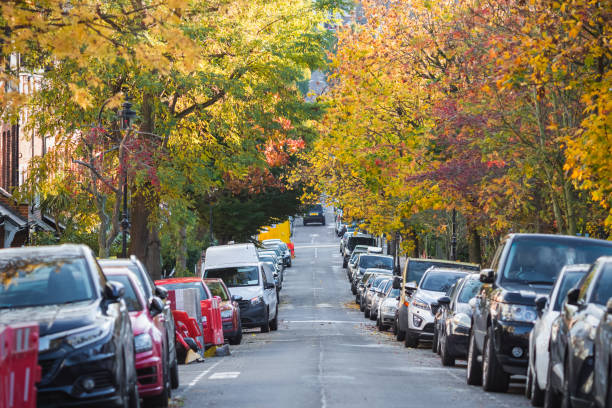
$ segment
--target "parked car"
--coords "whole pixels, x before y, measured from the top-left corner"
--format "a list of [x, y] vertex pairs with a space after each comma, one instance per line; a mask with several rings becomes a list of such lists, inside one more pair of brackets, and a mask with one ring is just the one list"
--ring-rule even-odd
[[594, 352], [593, 399], [597, 408], [610, 408], [612, 405], [612, 298], [606, 303], [606, 312], [599, 323], [595, 338], [594, 347]]
[[370, 235], [366, 234], [356, 233], [358, 234], [352, 234], [347, 237], [346, 242], [343, 248], [343, 267], [346, 268], [351, 254], [356, 246], [359, 245], [376, 246], [375, 238]]
[[593, 347], [599, 324], [606, 311], [606, 304], [612, 296], [612, 256], [600, 257], [592, 266], [583, 280], [580, 287], [569, 290], [559, 316], [552, 325], [550, 340], [550, 356], [548, 368], [548, 379], [545, 397], [545, 406], [583, 407], [593, 405], [593, 374], [594, 360]]
[[278, 271], [280, 280], [283, 281], [284, 279], [284, 268], [285, 270], [284, 262], [282, 257], [282, 253], [280, 253], [280, 250], [275, 250], [270, 248], [270, 249], [259, 250], [258, 253], [259, 256], [272, 256], [276, 265], [276, 270]]
[[163, 323], [153, 318], [163, 312], [164, 304], [159, 298], [153, 297], [149, 303], [145, 300], [144, 290], [139, 282], [129, 269], [124, 267], [105, 271], [108, 280], [122, 284], [125, 289], [123, 298], [128, 308], [134, 335], [135, 363], [138, 381], [138, 388], [139, 394], [143, 399], [145, 406], [162, 407], [167, 407], [171, 393], [170, 370], [168, 363], [165, 329]]
[[377, 289], [391, 276], [390, 272], [387, 276], [384, 275], [376, 274], [370, 277], [370, 278], [366, 284], [365, 289], [362, 295], [362, 307], [364, 310], [364, 314], [366, 318], [370, 317], [374, 300], [377, 295]]
[[348, 237], [352, 235], [357, 231], [357, 227], [353, 225], [346, 227], [341, 237], [340, 244], [340, 253], [344, 255], [344, 248], [348, 239]]
[[356, 303], [360, 305], [360, 309], [363, 313], [365, 309], [365, 304], [363, 301], [363, 296], [365, 296], [366, 291], [367, 287], [366, 286], [370, 279], [374, 277], [382, 275], [389, 276], [391, 275], [391, 271], [385, 269], [381, 269], [371, 268], [365, 272], [363, 276], [359, 279], [356, 294]]
[[380, 331], [384, 331], [391, 327], [395, 331], [395, 322], [399, 299], [400, 291], [399, 289], [393, 289], [392, 284], [391, 287], [386, 294], [385, 298], [381, 303], [379, 307], [379, 312], [377, 322], [377, 326]]
[[232, 296], [222, 279], [204, 279], [205, 283], [211, 292], [213, 296], [217, 296], [221, 299], [221, 303], [220, 307], [224, 336], [228, 340], [231, 345], [237, 345], [241, 343], [242, 337], [242, 329], [240, 317], [240, 312], [239, 301], [243, 299], [239, 296]]
[[279, 267], [275, 260], [277, 259], [269, 255], [264, 255], [260, 254], [260, 261], [268, 265], [273, 271], [274, 282], [275, 282], [277, 293], [282, 289], [282, 272], [277, 268]]
[[378, 314], [380, 305], [385, 298], [388, 291], [391, 288], [392, 280], [390, 275], [384, 279], [378, 286], [375, 290], [373, 296], [371, 303], [370, 314], [370, 320], [378, 320]]
[[457, 281], [446, 295], [437, 300], [439, 307], [434, 323], [434, 336], [432, 347], [434, 351], [440, 354], [442, 364], [445, 366], [453, 366], [456, 359], [464, 359], [467, 355], [467, 348], [471, 324], [472, 309], [469, 303], [477, 294], [482, 284], [479, 279], [479, 274], [469, 274]]
[[431, 307], [433, 303], [437, 304], [437, 300], [447, 292], [450, 287], [460, 279], [466, 276], [468, 272], [460, 269], [456, 269], [437, 267], [431, 267], [422, 277], [418, 285], [411, 288], [407, 285], [407, 289], [413, 289], [413, 293], [410, 297], [410, 306], [408, 309], [408, 318], [404, 343], [406, 347], [417, 347], [421, 340], [432, 340], [434, 329], [434, 315]]
[[562, 305], [569, 290], [575, 287], [586, 274], [591, 265], [566, 265], [561, 271], [549, 296], [543, 296], [536, 299], [536, 308], [538, 317], [529, 336], [527, 380], [525, 389], [526, 395], [531, 401], [533, 406], [541, 406], [544, 401], [544, 394], [546, 389], [548, 369], [550, 335], [553, 322], [559, 316]]
[[283, 255], [284, 266], [291, 267], [292, 263], [292, 255], [290, 249], [286, 243], [279, 239], [269, 239], [262, 241], [264, 248], [274, 247], [278, 247], [282, 251]]
[[[479, 271], [479, 265], [443, 260], [433, 259], [407, 258], [401, 276], [394, 277], [394, 288], [400, 289], [400, 299], [398, 309], [397, 318], [395, 324], [396, 329], [395, 333], [397, 341], [405, 341], [405, 335], [408, 328], [408, 313], [410, 297], [413, 291], [414, 286], [420, 281], [425, 271], [433, 266], [453, 268], [469, 271]], [[406, 288], [406, 285], [412, 282], [410, 288]]]
[[178, 361], [176, 349], [175, 332], [175, 324], [170, 304], [166, 300], [168, 294], [166, 289], [156, 286], [145, 267], [133, 254], [130, 258], [122, 259], [102, 259], [97, 261], [105, 272], [107, 270], [111, 271], [117, 268], [127, 267], [139, 281], [144, 291], [145, 299], [149, 304], [155, 296], [164, 302], [164, 309], [162, 313], [153, 317], [157, 321], [163, 322], [165, 329], [166, 343], [168, 347], [168, 365], [170, 368], [170, 376], [173, 390], [179, 387]]
[[[367, 269], [378, 269], [387, 271], [391, 273], [393, 272], [393, 263], [394, 261], [392, 256], [377, 254], [364, 253], [360, 255], [353, 270], [353, 275], [352, 282], [357, 282]], [[354, 285], [352, 284], [352, 290]]]
[[305, 226], [310, 223], [314, 222], [319, 223], [324, 226], [326, 222], [323, 208], [321, 204], [317, 204], [309, 207], [303, 216], [303, 225]]
[[241, 296], [243, 300], [239, 301], [242, 328], [260, 327], [263, 333], [278, 329], [278, 298], [273, 276], [273, 270], [267, 265], [259, 261], [257, 252], [253, 244], [238, 244], [208, 247], [202, 272], [202, 278], [219, 278], [223, 280], [232, 295]]
[[27, 321], [39, 323], [39, 340], [38, 363], [42, 370], [42, 377], [37, 386], [37, 403], [39, 407], [52, 406], [83, 406], [97, 404], [104, 406], [123, 406], [138, 407], [139, 401], [136, 372], [134, 361], [134, 342], [124, 340], [133, 338], [132, 324], [123, 297], [125, 289], [121, 284], [107, 280], [90, 249], [83, 245], [52, 246], [0, 249], [0, 325]]
[[579, 237], [541, 234], [511, 234], [504, 239], [494, 255], [491, 268], [480, 271], [480, 279], [483, 283], [473, 315], [473, 323], [468, 352], [467, 382], [472, 385], [481, 384], [486, 391], [506, 392], [511, 375], [526, 375], [528, 362], [528, 338], [536, 318], [535, 299], [540, 295], [548, 294], [563, 266], [570, 264], [592, 263], [601, 255], [612, 254], [612, 242]]

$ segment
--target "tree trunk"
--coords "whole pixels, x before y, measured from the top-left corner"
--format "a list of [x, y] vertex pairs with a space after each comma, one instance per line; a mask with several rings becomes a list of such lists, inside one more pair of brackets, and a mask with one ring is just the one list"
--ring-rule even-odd
[[469, 248], [468, 246], [469, 253], [469, 258], [470, 262], [477, 264], [481, 264], [482, 262], [481, 241], [480, 236], [478, 232], [475, 228], [469, 228]]
[[[132, 194], [131, 207], [132, 211], [131, 218], [130, 243], [129, 253], [134, 255], [140, 259], [145, 265], [150, 275], [154, 279], [160, 279], [162, 270], [161, 253], [161, 245], [159, 237], [159, 228], [151, 223], [154, 215], [153, 210], [159, 207], [158, 196], [152, 185], [147, 181], [143, 186], [139, 186], [138, 191]], [[153, 95], [144, 94], [141, 109], [142, 124], [140, 128], [141, 132], [154, 133]]]
[[575, 213], [574, 208], [574, 196], [573, 191], [570, 180], [564, 180], [564, 195], [566, 211], [567, 227], [567, 235], [576, 235], [577, 231], [577, 226]]
[[176, 263], [176, 272], [177, 276], [183, 275], [186, 270], [187, 262], [187, 242], [186, 244], [187, 237], [186, 226], [182, 225], [179, 230], [179, 241], [177, 246]]

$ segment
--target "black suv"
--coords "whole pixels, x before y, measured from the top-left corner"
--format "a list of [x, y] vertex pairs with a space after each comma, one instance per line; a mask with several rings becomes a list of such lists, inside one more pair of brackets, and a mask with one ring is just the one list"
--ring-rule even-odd
[[324, 213], [323, 208], [321, 204], [317, 204], [310, 207], [306, 211], [303, 216], [303, 226], [313, 222], [319, 223], [324, 226], [326, 222]]
[[37, 403], [39, 407], [121, 406], [138, 407], [139, 401], [134, 356], [134, 338], [128, 310], [122, 298], [125, 289], [120, 283], [107, 281], [89, 248], [81, 245], [63, 245], [59, 246], [14, 248], [0, 250], [0, 324], [9, 324], [27, 321], [37, 322], [39, 326], [39, 347], [38, 362], [42, 370], [42, 377], [37, 386]]
[[[536, 234], [511, 234], [505, 238], [495, 254], [490, 269], [485, 269], [480, 272], [480, 279], [483, 285], [473, 304], [473, 322], [468, 348], [467, 383], [471, 385], [483, 385], [484, 390], [504, 392], [508, 389], [510, 375], [525, 375], [527, 370], [529, 333], [537, 316], [535, 298], [549, 293], [560, 271], [567, 264], [590, 264], [603, 255], [612, 254], [612, 242], [571, 236]], [[482, 362], [477, 361], [482, 354]]]

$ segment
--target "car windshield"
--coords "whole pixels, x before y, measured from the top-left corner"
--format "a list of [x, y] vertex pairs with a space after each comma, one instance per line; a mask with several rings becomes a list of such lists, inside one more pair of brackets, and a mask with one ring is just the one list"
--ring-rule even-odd
[[355, 247], [357, 245], [363, 245], [374, 246], [375, 244], [375, 239], [372, 237], [366, 237], [350, 236], [347, 243], [347, 247], [351, 252]]
[[467, 274], [464, 272], [451, 272], [431, 271], [424, 276], [423, 281], [420, 286], [420, 289], [431, 291], [441, 292], [445, 292], [459, 279], [465, 276]]
[[221, 298], [222, 301], [226, 301], [230, 299], [226, 291], [221, 282], [217, 282], [213, 281], [211, 282], [206, 282], [207, 286], [211, 292], [213, 296], [217, 296]]
[[389, 257], [370, 255], [361, 255], [359, 262], [359, 267], [367, 269], [372, 268], [393, 270], [393, 258]]
[[472, 298], [476, 296], [482, 285], [479, 279], [468, 279], [465, 283], [458, 297], [457, 302], [462, 303], [468, 303]]
[[201, 282], [183, 282], [179, 283], [175, 283], [163, 284], [163, 287], [169, 290], [186, 289], [193, 288], [198, 290], [200, 296], [200, 300], [204, 300], [208, 299], [208, 295]]
[[139, 268], [139, 266], [132, 260], [128, 261], [122, 260], [107, 260], [100, 260], [99, 263], [104, 271], [108, 269], [119, 268], [127, 268], [136, 276], [139, 281], [141, 286], [144, 291], [145, 299], [149, 299], [153, 294], [153, 289], [155, 285], [149, 274]]
[[397, 298], [399, 295], [400, 297], [400, 290], [398, 289], [391, 289], [391, 290], [387, 295], [388, 297]]
[[70, 257], [62, 258], [46, 257], [40, 258], [0, 259], [0, 308], [9, 308], [30, 307], [63, 304], [92, 300], [95, 296], [93, 285], [85, 258]]
[[553, 309], [555, 311], [560, 311], [563, 303], [569, 290], [576, 287], [582, 277], [586, 275], [587, 271], [586, 270], [582, 271], [574, 271], [565, 273], [562, 280], [559, 284], [559, 289], [556, 295], [556, 298], [554, 302]]
[[407, 266], [406, 277], [406, 282], [420, 282], [421, 279], [426, 271], [433, 266], [446, 267], [454, 267], [471, 271], [478, 271], [479, 267], [476, 265], [462, 265], [458, 266], [454, 263], [441, 261], [419, 260], [414, 260], [410, 259]]
[[595, 303], [601, 305], [606, 305], [607, 301], [612, 297], [612, 264], [608, 263], [609, 264], [604, 265], [602, 270], [594, 287], [590, 299], [590, 303]]
[[370, 273], [364, 273], [363, 278], [362, 276], [361, 282], [365, 284], [368, 280], [372, 274]]
[[531, 284], [545, 284], [552, 285], [561, 270], [565, 265], [580, 264], [592, 264], [599, 257], [603, 255], [612, 255], [612, 245], [603, 245], [598, 241], [563, 239], [532, 238], [528, 239], [516, 240], [511, 246], [502, 276], [504, 281]]
[[123, 297], [129, 312], [141, 311], [143, 310], [143, 306], [140, 301], [130, 280], [127, 275], [116, 275], [107, 275], [108, 280], [121, 283], [125, 289], [125, 293]]
[[307, 212], [315, 212], [319, 213], [323, 212], [323, 210], [322, 205], [318, 204], [316, 205], [314, 205], [310, 206]]
[[268, 262], [274, 264], [276, 263], [276, 258], [275, 258], [271, 256], [262, 256], [260, 255], [259, 257], [260, 261], [264, 262]]
[[385, 280], [389, 278], [383, 277], [377, 277], [374, 281], [372, 285], [373, 288], [377, 288], [381, 287], [383, 281], [387, 281]]
[[259, 285], [259, 272], [257, 266], [247, 266], [245, 267], [234, 267], [214, 269], [209, 269], [205, 271], [205, 278], [221, 278], [228, 287], [253, 286]]

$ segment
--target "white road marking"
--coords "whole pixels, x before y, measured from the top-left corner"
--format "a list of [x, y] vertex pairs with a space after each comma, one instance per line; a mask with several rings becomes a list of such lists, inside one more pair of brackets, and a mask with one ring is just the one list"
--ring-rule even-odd
[[318, 308], [329, 308], [334, 307], [330, 304], [326, 303], [320, 303], [315, 306]]
[[298, 249], [320, 248], [336, 248], [339, 246], [336, 244], [328, 244], [314, 245], [310, 245], [306, 244], [304, 245], [296, 245], [295, 247], [296, 251]]
[[362, 323], [358, 320], [353, 321], [331, 320], [290, 320], [292, 321], [288, 321], [288, 323], [315, 323], [334, 324], [357, 324]]
[[314, 247], [315, 251], [314, 258], [318, 258], [318, 248], [315, 247], [315, 249]]
[[206, 370], [200, 373], [197, 377], [193, 379], [183, 391], [183, 395], [185, 394], [194, 386], [206, 375], [213, 369], [223, 361], [221, 360], [213, 364]]
[[233, 379], [237, 378], [240, 374], [240, 372], [219, 372], [214, 374], [209, 377], [209, 380], [228, 379]]
[[327, 408], [325, 385], [323, 370], [324, 353], [323, 349], [322, 340], [319, 336], [319, 346], [320, 354], [319, 352], [318, 371], [318, 379], [320, 390], [320, 396], [321, 408]]

